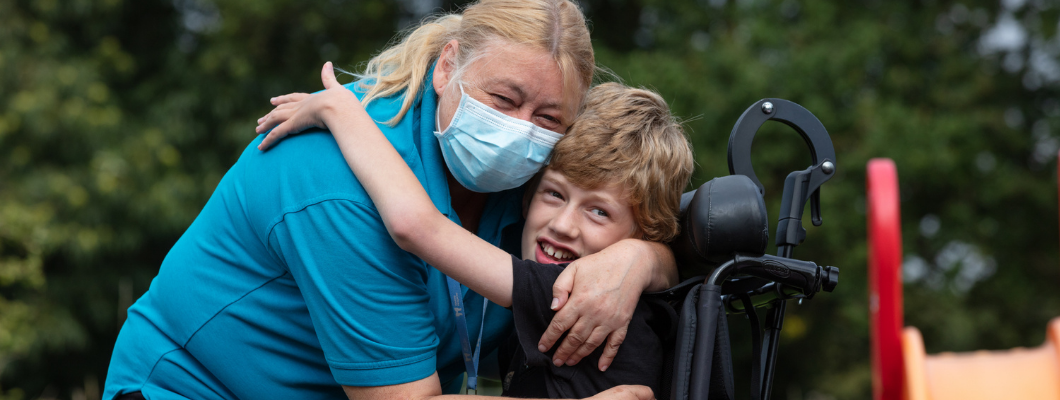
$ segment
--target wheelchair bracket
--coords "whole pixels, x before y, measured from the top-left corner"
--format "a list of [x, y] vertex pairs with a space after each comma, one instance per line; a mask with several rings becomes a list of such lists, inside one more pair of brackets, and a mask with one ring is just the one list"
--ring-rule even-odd
[[755, 134], [766, 121], [772, 120], [781, 122], [793, 128], [807, 142], [813, 164], [805, 170], [792, 172], [786, 179], [777, 229], [776, 242], [781, 256], [790, 257], [790, 248], [801, 244], [807, 234], [801, 224], [802, 213], [808, 200], [811, 205], [811, 218], [814, 226], [820, 226], [822, 222], [820, 204], [820, 186], [834, 175], [837, 167], [834, 147], [824, 126], [813, 114], [798, 104], [783, 99], [767, 98], [758, 101], [745, 110], [733, 128], [728, 145], [728, 161], [730, 174], [747, 175], [758, 187], [760, 192], [764, 194], [764, 188], [754, 171], [751, 161], [751, 148]]
[[[767, 98], [758, 101], [745, 110], [732, 130], [728, 145], [728, 164], [730, 174], [747, 176], [764, 196], [764, 187], [755, 174], [751, 161], [751, 147], [755, 134], [766, 121], [773, 120], [786, 124], [800, 134], [809, 147], [812, 163], [807, 169], [790, 173], [785, 180], [776, 235], [777, 255], [736, 253], [715, 267], [700, 288], [696, 319], [704, 324], [696, 328], [696, 344], [691, 362], [691, 376], [710, 377], [716, 318], [719, 312], [736, 309], [731, 300], [734, 296], [742, 299], [744, 311], [753, 314], [753, 309], [764, 304], [769, 308], [764, 327], [753, 324], [754, 329], [764, 328], [765, 336], [756, 339], [752, 376], [752, 399], [757, 400], [770, 400], [780, 336], [786, 309], [786, 300], [793, 298], [810, 298], [819, 291], [832, 291], [838, 283], [838, 269], [828, 266], [820, 267], [813, 263], [792, 259], [793, 249], [804, 241], [806, 234], [801, 222], [806, 203], [810, 203], [811, 220], [815, 227], [821, 225], [820, 187], [835, 175], [837, 167], [834, 147], [824, 126], [813, 114], [798, 104], [783, 99]], [[708, 398], [710, 378], [690, 381], [688, 399], [704, 399]], [[773, 295], [764, 303], [755, 304], [747, 295]], [[692, 196], [682, 196], [682, 206], [688, 206]], [[733, 291], [726, 295], [722, 287], [727, 281]], [[749, 287], [747, 283], [768, 282], [759, 287]]]

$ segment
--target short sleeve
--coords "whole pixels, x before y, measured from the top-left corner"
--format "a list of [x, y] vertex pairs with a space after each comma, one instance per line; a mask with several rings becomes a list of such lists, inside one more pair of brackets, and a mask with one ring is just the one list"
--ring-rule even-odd
[[534, 366], [551, 366], [551, 355], [554, 349], [546, 353], [542, 353], [536, 349], [539, 339], [545, 332], [555, 313], [551, 310], [552, 286], [566, 265], [544, 264], [519, 259], [513, 256], [513, 274], [512, 311], [519, 344], [525, 352], [527, 357], [527, 365]]
[[350, 200], [326, 200], [287, 214], [270, 230], [269, 241], [270, 249], [286, 263], [305, 301], [324, 355], [335, 379], [339, 384], [354, 386], [378, 386], [411, 382], [431, 375], [436, 369], [436, 350], [439, 340], [434, 328], [427, 287], [427, 266], [422, 260], [404, 251], [393, 242], [373, 206]]
[[[598, 371], [597, 366], [604, 347], [599, 347], [574, 366], [554, 366], [551, 362], [551, 357], [565, 335], [546, 353], [538, 352], [537, 345], [555, 314], [551, 309], [552, 286], [566, 266], [513, 259], [513, 279], [512, 308], [518, 344], [526, 356], [526, 366], [544, 371], [544, 384], [550, 398], [585, 398], [620, 384], [636, 384], [650, 386], [656, 393], [660, 393], [660, 378], [662, 369], [663, 353], [661, 340], [653, 331], [649, 323], [652, 319], [652, 312], [646, 303], [642, 301], [638, 304], [630, 323], [626, 338], [607, 372]], [[514, 393], [526, 388], [510, 388]]]

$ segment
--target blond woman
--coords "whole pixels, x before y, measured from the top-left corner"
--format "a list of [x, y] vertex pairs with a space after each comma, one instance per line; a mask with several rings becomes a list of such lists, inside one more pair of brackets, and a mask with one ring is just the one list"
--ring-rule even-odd
[[[220, 182], [204, 209], [167, 255], [148, 292], [131, 307], [112, 354], [104, 398], [426, 398], [458, 391], [465, 371], [473, 383], [478, 371], [477, 354], [493, 350], [511, 328], [511, 314], [447, 278], [419, 257], [402, 250], [390, 237], [365, 189], [346, 166], [335, 140], [324, 130], [302, 134], [263, 154], [252, 143]], [[553, 144], [571, 123], [593, 75], [593, 55], [584, 19], [575, 5], [568, 0], [483, 0], [458, 13], [429, 20], [369, 62], [361, 82], [350, 85], [443, 215], [484, 240], [503, 247], [513, 236], [517, 254], [522, 184], [544, 163]], [[557, 348], [555, 363], [574, 363], [605, 342], [611, 358], [622, 339], [641, 290], [667, 287], [676, 277], [670, 252], [657, 243], [640, 241], [574, 263], [556, 285], [558, 315], [539, 345], [547, 349], [567, 330], [567, 340]], [[473, 110], [479, 120], [456, 119], [465, 98], [474, 98], [486, 107]], [[464, 128], [461, 135], [434, 135], [452, 126]], [[473, 80], [481, 84], [460, 87], [460, 80]]]

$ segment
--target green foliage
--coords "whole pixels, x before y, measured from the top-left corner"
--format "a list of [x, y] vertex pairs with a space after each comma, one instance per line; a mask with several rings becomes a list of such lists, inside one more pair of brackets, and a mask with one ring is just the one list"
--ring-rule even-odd
[[292, 1], [251, 2], [147, 1], [0, 1], [0, 306], [0, 388], [20, 387], [27, 397], [68, 395], [91, 375], [103, 377], [124, 311], [148, 286], [166, 252], [196, 215], [221, 177], [253, 136], [254, 120], [269, 110], [268, 97], [288, 92], [316, 90], [320, 84], [316, 68], [327, 60], [352, 67], [386, 44], [404, 12], [383, 2], [327, 2], [308, 4]]
[[[864, 164], [872, 157], [895, 158], [901, 179], [904, 244], [913, 279], [905, 285], [906, 322], [923, 330], [929, 352], [1038, 345], [1048, 319], [1060, 314], [1055, 156], [1060, 113], [1057, 79], [1035, 72], [1034, 57], [1056, 62], [1058, 6], [1034, 0], [1010, 10], [987, 0], [945, 1], [588, 0], [582, 2], [592, 23], [598, 61], [628, 83], [658, 89], [687, 124], [699, 160], [694, 185], [726, 173], [725, 148], [732, 125], [747, 106], [763, 97], [783, 97], [806, 106], [827, 126], [837, 150], [839, 173], [822, 190], [823, 227], [808, 226], [808, 239], [795, 256], [842, 268], [842, 282], [837, 291], [790, 308], [782, 342], [774, 398], [868, 398], [869, 385], [864, 186]], [[414, 1], [334, 0], [325, 2], [205, 0], [9, 0], [0, 3], [0, 398], [67, 397], [100, 386], [125, 308], [147, 288], [166, 252], [196, 215], [224, 173], [253, 136], [254, 119], [268, 111], [271, 95], [319, 89], [318, 67], [327, 59], [350, 70], [384, 47], [394, 32], [421, 17], [409, 11]], [[804, 143], [786, 127], [768, 123], [756, 138], [755, 161], [774, 220], [783, 177], [808, 165]], [[1029, 40], [1013, 48], [997, 49], [982, 45], [991, 28], [1007, 17], [1024, 26]], [[739, 376], [747, 367], [748, 346], [742, 321], [732, 320]]]
[[[765, 96], [789, 99], [809, 108], [827, 126], [836, 148], [840, 173], [822, 188], [823, 227], [814, 228], [807, 221], [808, 239], [795, 255], [842, 268], [841, 284], [835, 293], [823, 294], [803, 305], [791, 307], [781, 347], [775, 393], [777, 397], [869, 398], [864, 167], [871, 157], [891, 157], [897, 162], [901, 184], [905, 252], [920, 274], [905, 285], [906, 322], [923, 330], [929, 352], [1037, 346], [1044, 337], [1046, 321], [1060, 315], [1055, 152], [1055, 127], [1060, 123], [1056, 79], [1043, 85], [1027, 65], [1012, 69], [1006, 53], [981, 51], [981, 39], [1002, 13], [1011, 13], [1028, 28], [1029, 37], [1060, 42], [1055, 35], [1055, 19], [1036, 25], [1035, 20], [1052, 18], [1057, 6], [1034, 2], [1012, 12], [989, 2], [895, 2], [643, 1], [638, 29], [627, 32], [639, 46], [622, 52], [600, 47], [597, 59], [631, 84], [654, 87], [670, 101], [675, 112], [688, 118], [699, 163], [694, 184], [728, 173], [725, 157], [728, 133], [746, 107]], [[767, 205], [776, 209], [786, 173], [808, 167], [808, 152], [799, 136], [781, 124], [766, 125], [755, 138], [755, 165], [767, 189]], [[734, 338], [739, 373], [748, 369], [749, 340]], [[1024, 44], [1015, 55], [1033, 53], [1032, 45]], [[741, 317], [732, 324], [746, 325]], [[619, 40], [596, 37], [599, 42]]]

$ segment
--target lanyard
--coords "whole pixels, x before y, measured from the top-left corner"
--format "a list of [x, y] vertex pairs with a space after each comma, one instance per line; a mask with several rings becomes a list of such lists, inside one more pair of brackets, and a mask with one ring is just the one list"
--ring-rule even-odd
[[452, 304], [457, 321], [457, 330], [460, 337], [464, 363], [467, 373], [467, 390], [477, 390], [477, 373], [479, 362], [482, 338], [485, 322], [485, 315], [488, 299], [483, 298], [482, 321], [477, 343], [473, 353], [471, 348], [464, 309], [460, 284], [452, 278], [447, 277], [448, 287]]

